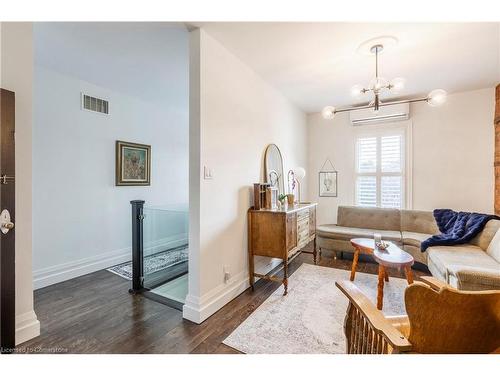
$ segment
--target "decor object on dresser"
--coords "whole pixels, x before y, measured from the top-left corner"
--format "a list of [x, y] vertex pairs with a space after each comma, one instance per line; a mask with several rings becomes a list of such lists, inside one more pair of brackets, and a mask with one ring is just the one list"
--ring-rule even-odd
[[116, 141], [116, 160], [115, 171], [116, 180], [115, 182], [117, 186], [149, 186], [151, 181], [151, 146], [147, 145], [120, 141]]
[[[284, 293], [286, 296], [288, 289], [288, 263], [302, 252], [313, 253], [314, 262], [316, 262], [316, 245], [315, 241], [316, 223], [316, 203], [309, 203], [305, 204], [299, 204], [292, 206], [284, 206], [277, 209], [256, 210], [251, 207], [248, 212], [248, 240], [249, 262], [249, 274], [250, 284], [253, 290], [256, 277], [282, 282], [284, 286]], [[254, 266], [254, 255], [282, 259], [283, 263], [284, 275], [282, 279], [272, 275], [264, 275], [255, 273]], [[312, 241], [314, 241], [313, 252], [304, 251], [304, 247]]]
[[378, 310], [382, 310], [383, 302], [384, 281], [389, 282], [389, 277], [386, 268], [404, 269], [408, 284], [413, 284], [413, 276], [411, 268], [414, 262], [413, 256], [403, 251], [397, 246], [390, 242], [383, 242], [388, 245], [382, 249], [376, 244], [375, 240], [363, 238], [355, 238], [350, 241], [355, 249], [351, 271], [350, 280], [354, 282], [359, 255], [361, 253], [371, 255], [375, 261], [379, 264], [378, 271], [378, 282], [377, 305]]
[[[328, 157], [323, 164], [320, 170], [319, 175], [319, 197], [337, 197], [337, 172], [334, 167], [333, 164]], [[326, 165], [329, 164], [330, 168]], [[325, 166], [327, 167], [325, 170]]]
[[306, 175], [306, 172], [304, 168], [300, 167], [296, 167], [293, 172], [296, 180], [298, 190], [297, 203], [301, 203], [302, 202], [301, 197], [301, 183], [300, 181], [304, 179]]
[[[317, 242], [320, 253], [322, 249], [326, 249], [341, 253], [345, 252], [354, 253], [350, 240], [354, 238], [373, 238], [374, 233], [380, 233], [384, 239], [394, 243], [412, 256], [416, 262], [427, 265], [433, 276], [460, 290], [500, 290], [500, 231], [500, 220], [489, 220], [481, 232], [467, 243], [453, 246], [431, 246], [425, 252], [421, 252], [420, 247], [421, 243], [434, 234], [438, 234], [439, 230], [435, 222], [432, 212], [411, 210], [342, 206], [338, 206], [337, 224], [331, 224], [319, 225], [317, 229]], [[498, 244], [492, 241], [498, 232]]]
[[335, 283], [349, 300], [344, 327], [347, 343], [346, 350], [347, 354], [386, 354], [409, 353], [433, 354], [496, 353], [500, 352], [500, 291], [463, 292], [455, 289], [432, 277], [422, 277], [423, 282], [416, 282], [407, 287], [405, 294], [405, 304], [407, 316], [384, 316], [354, 283], [344, 280]]
[[281, 206], [284, 206], [286, 204], [287, 200], [287, 195], [285, 194], [281, 194], [278, 196], [278, 200]]
[[[297, 182], [294, 171], [291, 168], [288, 172], [287, 176], [288, 182], [288, 191], [290, 195], [291, 193], [293, 196], [296, 189]], [[293, 203], [295, 202], [294, 200]]]
[[262, 208], [265, 208], [267, 204], [266, 201], [266, 189], [271, 185], [267, 183], [254, 183], [254, 208], [258, 210]]
[[374, 122], [381, 107], [401, 104], [403, 103], [426, 102], [431, 106], [438, 106], [445, 103], [447, 95], [446, 91], [442, 89], [436, 89], [431, 91], [427, 97], [386, 102], [380, 101], [380, 96], [390, 91], [397, 92], [403, 89], [405, 84], [405, 79], [399, 77], [389, 81], [384, 78], [379, 76], [378, 63], [379, 54], [386, 48], [391, 46], [397, 43], [397, 39], [392, 37], [385, 36], [368, 40], [359, 47], [358, 51], [374, 55], [375, 59], [375, 76], [366, 87], [359, 85], [352, 86], [351, 93], [354, 97], [361, 97], [364, 93], [373, 92], [373, 98], [367, 105], [361, 106], [355, 106], [340, 108], [336, 108], [332, 106], [325, 107], [322, 111], [322, 115], [325, 119], [332, 120], [336, 113], [355, 111], [362, 109], [366, 109], [373, 108], [373, 116], [370, 120]]
[[278, 207], [278, 190], [276, 187], [270, 186], [266, 188], [266, 204], [265, 208], [268, 209], [277, 209]]
[[269, 144], [265, 150], [264, 163], [264, 167], [266, 182], [271, 184], [272, 187], [276, 187], [278, 190], [278, 194], [285, 194], [284, 184], [283, 165], [283, 161], [281, 152], [278, 147], [278, 146], [274, 144]]

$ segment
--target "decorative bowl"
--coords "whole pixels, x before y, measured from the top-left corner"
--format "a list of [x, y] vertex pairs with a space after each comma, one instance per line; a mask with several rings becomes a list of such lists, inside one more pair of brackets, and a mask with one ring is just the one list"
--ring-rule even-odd
[[385, 250], [389, 247], [389, 243], [382, 241], [380, 243], [379, 241], [376, 245], [379, 250]]

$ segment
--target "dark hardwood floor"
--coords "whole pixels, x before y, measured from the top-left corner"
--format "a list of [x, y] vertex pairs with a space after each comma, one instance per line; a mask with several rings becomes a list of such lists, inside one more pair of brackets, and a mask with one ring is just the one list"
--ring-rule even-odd
[[[254, 293], [247, 290], [200, 325], [184, 320], [181, 312], [139, 295], [128, 294], [129, 282], [122, 278], [107, 271], [103, 270], [35, 291], [35, 309], [41, 324], [41, 335], [19, 346], [17, 352], [44, 353], [238, 353], [221, 342], [263, 302], [280, 284], [262, 280], [257, 283]], [[346, 269], [351, 269], [351, 259], [336, 260], [328, 253], [324, 253], [317, 265]], [[313, 263], [311, 254], [302, 254], [290, 264], [290, 272], [294, 272], [302, 263]], [[360, 262], [357, 271], [375, 274], [377, 270], [377, 264]], [[402, 274], [389, 270], [390, 277], [402, 277]], [[414, 270], [415, 279], [428, 273]]]

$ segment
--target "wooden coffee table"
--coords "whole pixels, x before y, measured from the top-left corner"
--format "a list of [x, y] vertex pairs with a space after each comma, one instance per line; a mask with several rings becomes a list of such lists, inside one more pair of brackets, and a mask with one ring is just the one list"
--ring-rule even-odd
[[386, 268], [395, 268], [399, 269], [403, 268], [405, 273], [408, 284], [413, 284], [413, 276], [411, 268], [414, 262], [414, 260], [412, 256], [391, 242], [383, 241], [390, 245], [385, 250], [381, 250], [375, 247], [374, 239], [356, 238], [350, 241], [352, 245], [355, 249], [351, 271], [350, 280], [354, 282], [357, 265], [360, 253], [371, 255], [379, 265], [378, 272], [377, 308], [382, 311], [383, 303], [383, 297], [384, 279], [387, 283], [389, 280]]

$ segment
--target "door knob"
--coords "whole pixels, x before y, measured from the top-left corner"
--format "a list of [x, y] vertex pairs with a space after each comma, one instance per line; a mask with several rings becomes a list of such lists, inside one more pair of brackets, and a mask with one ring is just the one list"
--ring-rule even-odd
[[0, 214], [0, 230], [3, 234], [7, 234], [10, 230], [14, 228], [14, 223], [11, 222], [11, 218], [10, 213], [8, 210], [4, 209]]

